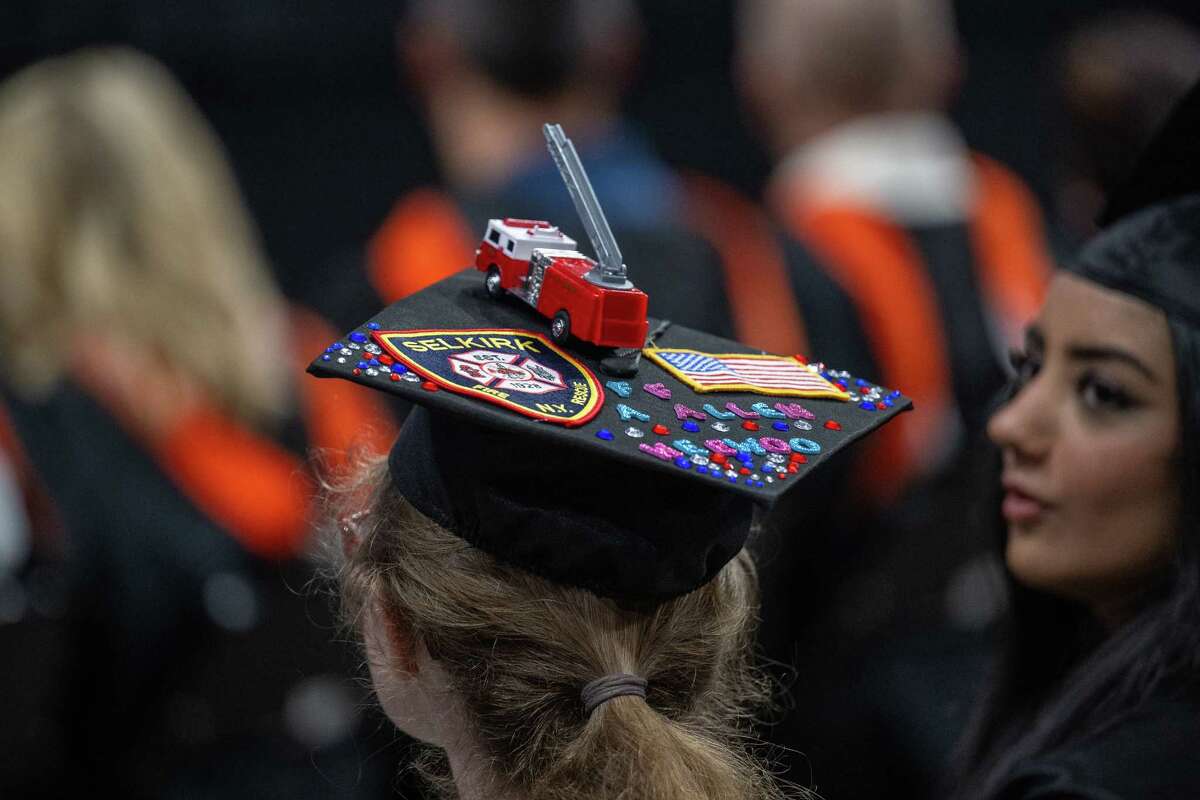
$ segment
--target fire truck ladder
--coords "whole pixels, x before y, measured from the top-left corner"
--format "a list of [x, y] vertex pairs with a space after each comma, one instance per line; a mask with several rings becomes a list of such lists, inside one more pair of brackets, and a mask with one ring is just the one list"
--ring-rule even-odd
[[610, 288], [630, 289], [634, 286], [627, 278], [625, 265], [620, 250], [573, 144], [558, 124], [545, 124], [544, 131], [548, 148], [559, 170], [582, 223], [597, 255], [599, 269], [593, 269], [585, 276], [590, 282]]

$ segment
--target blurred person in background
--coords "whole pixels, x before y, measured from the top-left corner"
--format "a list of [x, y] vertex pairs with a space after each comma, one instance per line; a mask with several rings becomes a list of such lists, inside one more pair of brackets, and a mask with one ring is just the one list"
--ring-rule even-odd
[[1101, 15], [1071, 32], [1056, 54], [1052, 84], [1062, 123], [1055, 126], [1057, 152], [1053, 199], [1055, 216], [1072, 246], [1092, 236], [1106, 196], [1125, 178], [1137, 153], [1143, 149], [1169, 112], [1200, 74], [1200, 33], [1182, 21], [1164, 13], [1139, 10], [1122, 10]]
[[[0, 757], [0, 784], [15, 795], [59, 796], [97, 784], [129, 796], [365, 796], [390, 782], [394, 765], [378, 762], [362, 771], [354, 742], [357, 694], [340, 679], [346, 666], [327, 645], [328, 631], [315, 630], [300, 590], [312, 572], [305, 560], [313, 482], [306, 474], [304, 449], [324, 448], [335, 462], [356, 439], [371, 449], [384, 447], [392, 430], [386, 412], [369, 393], [296, 381], [294, 365], [332, 344], [333, 332], [315, 314], [287, 305], [273, 283], [220, 145], [185, 93], [159, 64], [130, 50], [94, 50], [50, 60], [25, 69], [0, 86], [0, 345], [4, 366], [0, 388], [12, 427], [5, 449], [43, 487], [62, 530], [64, 609], [48, 646], [5, 655], [5, 670], [35, 678], [36, 686], [3, 680], [6, 709], [33, 692], [49, 702], [6, 728], [44, 733], [12, 744]], [[6, 649], [26, 640], [16, 619], [0, 629]], [[336, 357], [370, 357], [339, 342]]]
[[[777, 558], [764, 566], [764, 646], [772, 657], [798, 665], [797, 708], [773, 735], [796, 749], [795, 776], [809, 776], [832, 795], [871, 796], [901, 786], [916, 796], [932, 784], [957, 731], [958, 718], [946, 705], [967, 705], [975, 672], [945, 666], [942, 650], [964, 630], [975, 634], [996, 612], [982, 538], [968, 526], [987, 407], [1006, 380], [1005, 356], [1040, 303], [1051, 269], [1040, 208], [1022, 181], [999, 163], [970, 151], [946, 113], [960, 78], [962, 60], [950, 4], [939, 0], [746, 0], [738, 5], [736, 70], [741, 91], [776, 164], [765, 194], [772, 213], [805, 257], [805, 269], [827, 275], [849, 297], [867, 343], [866, 357], [846, 361], [849, 372], [903, 388], [919, 410], [881, 434], [861, 456], [853, 503], [804, 535], [804, 549], [783, 545]], [[937, 683], [897, 678], [892, 659], [944, 665]], [[879, 757], [862, 759], [864, 741], [879, 745]], [[890, 637], [898, 640], [895, 657], [877, 652]], [[819, 655], [802, 643], [822, 642]], [[812, 541], [823, 542], [816, 559]]]
[[[541, 128], [545, 122], [561, 123], [574, 142], [637, 285], [649, 294], [650, 314], [782, 353], [801, 353], [818, 346], [834, 360], [840, 357], [841, 338], [811, 342], [799, 305], [774, 302], [794, 292], [784, 245], [759, 210], [713, 179], [677, 173], [656, 154], [648, 137], [621, 114], [621, 101], [635, 73], [642, 33], [637, 6], [628, 0], [599, 3], [571, 0], [414, 0], [407, 5], [396, 31], [399, 60], [424, 115], [445, 186], [418, 188], [401, 196], [366, 248], [366, 280], [356, 288], [339, 279], [344, 298], [330, 298], [329, 313], [346, 326], [354, 323], [379, 305], [410, 294], [470, 264], [489, 217], [546, 219], [582, 243], [587, 241], [563, 182], [547, 151]], [[831, 282], [818, 275], [802, 287], [815, 313], [836, 319], [849, 306]], [[341, 277], [362, 271], [357, 253], [350, 264], [336, 270]]]

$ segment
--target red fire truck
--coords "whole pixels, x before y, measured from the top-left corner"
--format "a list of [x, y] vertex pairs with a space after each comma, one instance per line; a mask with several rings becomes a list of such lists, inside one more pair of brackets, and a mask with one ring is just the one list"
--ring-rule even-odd
[[574, 240], [546, 221], [509, 218], [490, 220], [476, 257], [476, 267], [485, 274], [487, 293], [496, 298], [510, 292], [551, 320], [550, 333], [555, 342], [565, 342], [570, 335], [603, 347], [642, 348], [648, 330], [646, 294], [629, 282], [621, 254], [572, 144], [557, 124], [544, 126], [550, 152], [555, 159], [586, 230], [599, 257], [597, 262], [578, 251]]

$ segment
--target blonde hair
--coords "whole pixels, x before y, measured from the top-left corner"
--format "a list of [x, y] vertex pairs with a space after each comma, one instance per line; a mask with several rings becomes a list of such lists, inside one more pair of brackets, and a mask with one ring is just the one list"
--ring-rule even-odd
[[261, 351], [282, 341], [282, 299], [272, 283], [254, 231], [216, 137], [183, 90], [160, 64], [129, 49], [98, 49], [49, 60], [23, 70], [0, 87], [0, 337], [7, 377], [21, 393], [35, 397], [52, 389], [68, 367], [72, 343], [82, 332], [116, 332], [195, 380], [211, 398], [248, 421], [279, 415], [286, 401], [285, 365], [262, 364]]
[[[757, 611], [757, 577], [745, 549], [711, 581], [693, 592], [648, 609], [630, 610], [583, 590], [558, 585], [499, 562], [422, 516], [390, 486], [385, 459], [372, 460], [327, 496], [329, 519], [343, 519], [357, 508], [359, 546], [337, 549], [343, 613], [354, 626], [367, 602], [380, 602], [387, 619], [421, 642], [450, 677], [453, 689], [461, 696], [470, 727], [488, 753], [490, 772], [504, 789], [539, 800], [619, 798], [630, 800], [782, 798], [784, 793], [758, 759], [749, 732], [752, 709], [761, 708], [770, 693], [767, 683], [751, 666], [751, 646]], [[647, 698], [619, 697], [585, 714], [579, 691], [594, 678], [620, 672], [635, 673], [648, 681]], [[438, 784], [447, 795], [454, 796], [444, 768]]]

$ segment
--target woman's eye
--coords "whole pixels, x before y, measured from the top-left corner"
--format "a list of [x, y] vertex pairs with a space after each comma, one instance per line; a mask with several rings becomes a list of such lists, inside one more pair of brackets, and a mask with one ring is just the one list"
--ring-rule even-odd
[[1101, 379], [1094, 375], [1086, 374], [1080, 380], [1078, 388], [1080, 397], [1085, 407], [1094, 410], [1120, 410], [1130, 408], [1133, 404], [1133, 398], [1119, 386]]
[[1036, 375], [1040, 368], [1040, 362], [1027, 352], [1013, 349], [1010, 353], [1010, 362], [1014, 375], [1015, 384], [1022, 386], [1027, 383]]

